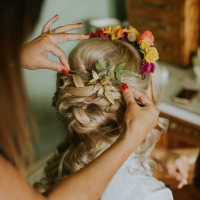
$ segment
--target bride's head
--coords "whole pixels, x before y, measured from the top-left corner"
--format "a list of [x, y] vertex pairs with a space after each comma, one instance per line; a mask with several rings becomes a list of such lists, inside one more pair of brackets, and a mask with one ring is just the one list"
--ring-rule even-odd
[[[122, 96], [121, 85], [114, 82], [112, 85], [116, 89], [111, 92], [116, 104], [112, 104], [106, 97], [104, 93], [99, 96], [94, 89], [94, 85], [88, 85], [90, 78], [76, 74], [70, 74], [64, 75], [59, 73], [57, 79], [57, 90], [53, 99], [53, 106], [56, 108], [58, 119], [63, 123], [67, 130], [67, 135], [66, 139], [58, 148], [59, 154], [57, 158], [57, 165], [53, 164], [48, 166], [46, 171], [49, 178], [57, 177], [57, 180], [76, 171], [91, 161], [115, 141], [123, 130], [123, 119], [126, 107]], [[69, 56], [69, 63], [72, 70], [91, 74], [92, 70], [96, 71], [95, 64], [98, 59], [104, 70], [109, 64], [109, 58], [113, 63], [113, 69], [122, 63], [126, 63], [125, 68], [123, 68], [140, 74], [142, 64], [142, 60], [138, 52], [134, 47], [127, 43], [119, 40], [112, 41], [104, 38], [93, 38], [84, 41], [77, 45], [71, 52]], [[153, 73], [148, 73], [144, 79], [133, 77], [122, 77], [121, 82], [128, 84], [147, 94], [156, 104], [160, 103], [163, 91], [163, 85], [158, 65]], [[159, 119], [158, 127], [154, 129], [136, 151], [142, 162], [148, 159], [149, 155], [160, 136], [168, 124]], [[61, 165], [58, 167], [59, 161]]]

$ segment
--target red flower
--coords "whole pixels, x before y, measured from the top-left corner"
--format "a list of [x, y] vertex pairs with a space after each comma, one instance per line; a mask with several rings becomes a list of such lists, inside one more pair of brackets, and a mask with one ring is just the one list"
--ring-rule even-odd
[[92, 32], [91, 31], [90, 38], [95, 38], [96, 37], [94, 33]]
[[100, 35], [98, 31], [99, 30], [95, 30], [95, 33], [91, 32], [91, 34], [90, 38], [93, 38], [100, 37]]
[[118, 37], [118, 33], [120, 29], [116, 29], [118, 30], [115, 30], [115, 36]]
[[100, 33], [100, 37], [104, 37], [104, 34], [102, 29], [99, 30]]
[[150, 45], [153, 46], [154, 44], [154, 38], [153, 34], [149, 31], [146, 31], [144, 32], [140, 35], [139, 35], [137, 39], [137, 43], [139, 44], [139, 41], [142, 40], [148, 40]]
[[110, 38], [109, 35], [110, 34], [105, 34], [104, 37], [106, 38]]

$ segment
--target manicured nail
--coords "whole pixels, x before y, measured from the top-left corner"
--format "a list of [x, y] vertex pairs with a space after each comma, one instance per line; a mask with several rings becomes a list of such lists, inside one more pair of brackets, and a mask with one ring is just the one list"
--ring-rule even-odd
[[128, 86], [127, 84], [123, 84], [122, 87], [123, 90], [125, 90], [129, 87]]
[[86, 36], [90, 36], [90, 34], [85, 34]]
[[77, 25], [82, 25], [82, 23], [77, 23]]
[[187, 180], [185, 178], [183, 181], [184, 185], [187, 185]]
[[66, 74], [67, 74], [67, 72], [64, 68], [63, 70], [62, 68], [61, 73]]
[[57, 17], [59, 15], [57, 14], [53, 17]]

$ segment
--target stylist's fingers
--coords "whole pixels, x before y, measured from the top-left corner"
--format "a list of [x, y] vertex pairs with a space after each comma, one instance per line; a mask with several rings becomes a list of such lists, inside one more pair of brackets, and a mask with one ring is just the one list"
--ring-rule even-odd
[[50, 69], [54, 71], [60, 72], [64, 74], [67, 74], [68, 71], [64, 68], [62, 64], [52, 61], [48, 60], [44, 60], [44, 63], [46, 67], [47, 65], [49, 70]]
[[127, 106], [129, 106], [129, 105], [134, 103], [135, 105], [136, 103], [131, 90], [128, 88], [127, 84], [123, 84], [122, 87], [122, 91], [124, 100]]
[[[72, 30], [79, 29], [82, 27], [82, 23], [76, 23], [78, 24], [73, 24], [57, 27], [55, 30], [56, 34], [61, 33], [67, 32]], [[50, 33], [52, 33], [51, 31]]]
[[[70, 70], [70, 68], [69, 64], [65, 55], [65, 52], [60, 48], [56, 45], [52, 43], [46, 46], [46, 48], [47, 52], [51, 52], [54, 55], [59, 58], [61, 63], [63, 64], [62, 67], [62, 68], [66, 68], [64, 69], [68, 71]], [[58, 70], [55, 70], [55, 68], [57, 68], [57, 67], [58, 66], [54, 67], [54, 69], [51, 69], [57, 71], [59, 72], [60, 71], [59, 67]], [[50, 69], [52, 68], [48, 68]]]
[[134, 98], [138, 99], [141, 103], [143, 105], [153, 105], [154, 104], [151, 100], [151, 99], [147, 97], [144, 93], [138, 90], [133, 87], [130, 87], [129, 85], [129, 87], [132, 92], [132, 96], [133, 94]]
[[185, 156], [181, 156], [179, 159], [175, 160], [175, 164], [177, 169], [183, 177], [185, 179], [189, 178], [188, 177], [189, 163], [188, 158]]
[[43, 33], [47, 33], [51, 30], [50, 29], [54, 22], [58, 20], [60, 18], [58, 17], [60, 16], [56, 15], [48, 21], [44, 26], [42, 32]]
[[68, 33], [61, 33], [57, 34], [51, 34], [47, 36], [51, 39], [50, 40], [55, 44], [62, 43], [69, 41], [82, 40], [88, 39], [90, 36], [90, 34], [84, 34]]

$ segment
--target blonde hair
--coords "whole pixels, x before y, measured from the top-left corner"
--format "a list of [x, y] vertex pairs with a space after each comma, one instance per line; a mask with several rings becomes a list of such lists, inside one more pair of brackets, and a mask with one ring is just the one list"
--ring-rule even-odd
[[[64, 125], [68, 131], [65, 141], [58, 146], [58, 154], [53, 157], [48, 163], [46, 170], [46, 175], [49, 181], [45, 188], [47, 189], [66, 176], [73, 173], [83, 167], [94, 159], [111, 145], [119, 136], [123, 129], [123, 119], [126, 107], [121, 92], [121, 85], [113, 84], [117, 91], [112, 92], [115, 103], [115, 105], [111, 104], [104, 95], [97, 97], [97, 92], [93, 91], [94, 86], [87, 85], [89, 79], [85, 77], [75, 74], [64, 75], [59, 73], [57, 77], [57, 90], [53, 99], [53, 105], [56, 109], [58, 118]], [[69, 56], [69, 62], [72, 70], [91, 73], [92, 70], [96, 70], [95, 65], [97, 58], [104, 70], [109, 64], [108, 57], [113, 61], [113, 69], [120, 64], [126, 63], [125, 69], [138, 73], [140, 72], [142, 61], [140, 56], [136, 49], [129, 44], [118, 40], [113, 41], [103, 38], [93, 38], [84, 41], [77, 45], [71, 52]], [[163, 86], [158, 65], [153, 75], [149, 72], [144, 80], [133, 77], [122, 77], [122, 82], [134, 87], [143, 92], [146, 93], [150, 83], [152, 81], [153, 98], [156, 104], [160, 103], [163, 91]], [[167, 120], [159, 118], [158, 126], [152, 130], [150, 134], [138, 148], [136, 152], [140, 158], [142, 163], [149, 163], [152, 172], [155, 170], [155, 164], [148, 158], [161, 134], [166, 131], [168, 123]]]

